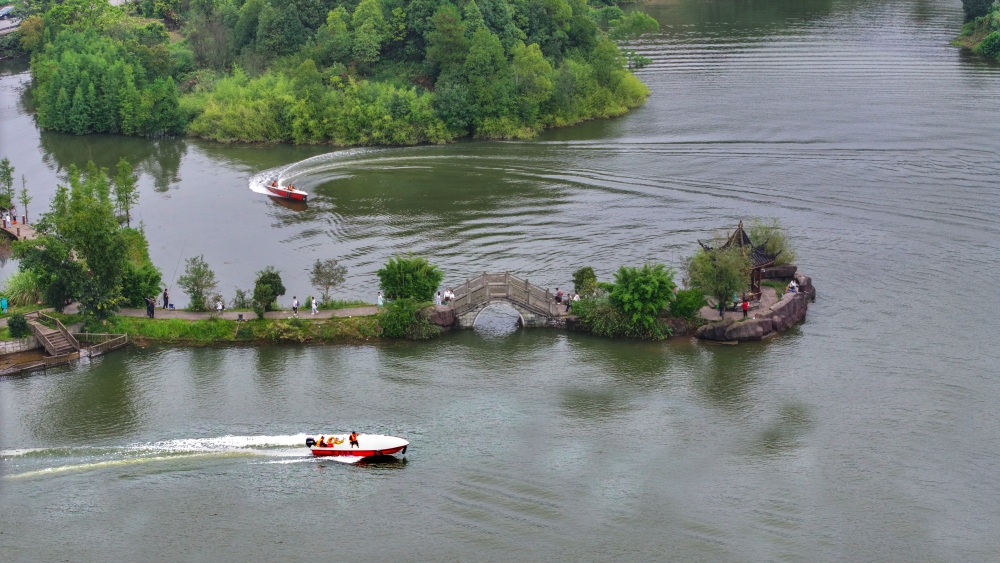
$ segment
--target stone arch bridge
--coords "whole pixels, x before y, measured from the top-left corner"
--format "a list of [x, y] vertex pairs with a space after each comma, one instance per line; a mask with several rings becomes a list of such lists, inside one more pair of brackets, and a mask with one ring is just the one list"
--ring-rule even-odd
[[521, 279], [507, 273], [485, 273], [454, 289], [455, 297], [451, 304], [454, 310], [456, 328], [472, 328], [480, 312], [492, 304], [508, 304], [520, 314], [520, 326], [528, 327], [549, 326], [563, 312], [563, 306], [554, 302], [554, 297], [549, 291], [530, 284], [527, 279]]

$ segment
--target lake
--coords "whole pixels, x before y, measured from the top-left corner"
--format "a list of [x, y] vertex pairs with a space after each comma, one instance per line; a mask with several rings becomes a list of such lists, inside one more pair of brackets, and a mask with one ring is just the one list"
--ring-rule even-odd
[[[281, 269], [290, 298], [310, 294], [307, 270], [315, 259], [338, 258], [350, 271], [337, 297], [374, 300], [377, 269], [393, 254], [411, 251], [431, 258], [454, 286], [487, 270], [512, 272], [544, 287], [571, 287], [571, 271], [589, 265], [608, 281], [619, 266], [660, 261], [678, 269], [700, 240], [750, 217], [776, 217], [789, 229], [802, 271], [813, 277], [819, 294], [804, 323], [769, 341], [721, 347], [681, 338], [659, 343], [608, 340], [544, 329], [514, 330], [510, 309], [496, 309], [473, 331], [453, 332], [429, 343], [239, 347], [136, 347], [69, 368], [0, 380], [0, 556], [4, 561], [211, 560], [642, 560], [993, 560], [1000, 551], [1000, 415], [1000, 351], [996, 344], [1000, 306], [988, 281], [1000, 278], [1000, 125], [1000, 68], [949, 46], [962, 21], [960, 1], [653, 1], [638, 6], [661, 22], [661, 31], [630, 46], [653, 61], [637, 73], [653, 92], [646, 104], [624, 117], [546, 132], [534, 140], [394, 148], [255, 146], [39, 132], [31, 119], [24, 64], [5, 62], [0, 83], [0, 150], [27, 179], [36, 218], [71, 164], [112, 166], [124, 155], [141, 170], [140, 218], [167, 283], [183, 272], [183, 258], [204, 254], [228, 299], [267, 264]], [[353, 431], [402, 435], [412, 442], [404, 462], [358, 466], [311, 459], [300, 445], [306, 435]], [[307, 207], [286, 207], [248, 188], [253, 178], [276, 174], [313, 194]]]

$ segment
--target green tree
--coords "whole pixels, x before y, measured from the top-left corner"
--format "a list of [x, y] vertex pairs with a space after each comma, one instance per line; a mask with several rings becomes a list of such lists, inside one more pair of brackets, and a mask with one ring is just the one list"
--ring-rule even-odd
[[255, 281], [254, 300], [261, 304], [265, 311], [272, 311], [276, 302], [277, 297], [285, 295], [286, 291], [281, 279], [280, 274], [273, 266], [267, 266], [262, 270], [257, 272], [257, 277]]
[[752, 243], [765, 245], [765, 250], [771, 254], [777, 254], [776, 265], [793, 263], [797, 256], [787, 232], [776, 218], [764, 219], [755, 218], [750, 221], [748, 232]]
[[749, 278], [750, 262], [747, 256], [736, 247], [725, 250], [706, 251], [700, 248], [686, 263], [687, 277], [691, 286], [716, 299], [723, 302], [729, 300], [734, 293], [741, 293], [747, 289]]
[[189, 297], [189, 303], [188, 310], [195, 311], [208, 311], [207, 297], [216, 290], [217, 284], [214, 272], [205, 261], [203, 255], [186, 259], [185, 273], [177, 281], [178, 285]]
[[544, 57], [538, 44], [526, 46], [522, 43], [517, 43], [513, 49], [512, 67], [514, 72], [514, 87], [521, 110], [522, 118], [530, 124], [537, 120], [541, 104], [551, 96], [553, 85], [551, 78], [553, 71], [551, 65]]
[[130, 227], [130, 213], [132, 208], [136, 205], [139, 195], [137, 187], [137, 183], [138, 179], [134, 173], [131, 164], [124, 158], [120, 158], [116, 168], [117, 172], [114, 181], [114, 193], [115, 201], [118, 213], [125, 215], [126, 225]]
[[465, 34], [466, 27], [457, 8], [452, 3], [444, 3], [435, 13], [431, 20], [433, 28], [427, 35], [426, 57], [429, 62], [436, 66], [439, 72], [449, 71], [463, 65], [468, 55], [469, 41]]
[[29, 195], [29, 193], [26, 187], [26, 180], [24, 175], [22, 173], [22, 189], [20, 192], [20, 201], [23, 207], [24, 211], [23, 216], [26, 224], [28, 220], [28, 205], [33, 201], [33, 197]]
[[463, 12], [463, 19], [466, 24], [466, 35], [471, 38], [473, 34], [481, 28], [485, 27], [484, 17], [475, 0], [470, 0], [465, 6]]
[[464, 66], [464, 73], [467, 81], [471, 104], [473, 105], [475, 114], [481, 117], [498, 117], [507, 113], [513, 89], [513, 74], [498, 37], [484, 26], [473, 34], [469, 53]]
[[329, 302], [331, 289], [343, 283], [347, 272], [347, 268], [334, 259], [319, 260], [317, 259], [312, 268], [310, 274], [310, 281], [313, 287], [322, 294], [322, 303], [325, 304]]
[[87, 319], [102, 321], [110, 317], [119, 309], [122, 293], [122, 278], [127, 258], [127, 244], [118, 224], [110, 198], [110, 185], [105, 169], [99, 169], [91, 162], [85, 177], [72, 165], [69, 176], [70, 184], [68, 207], [68, 216], [62, 219], [62, 228], [73, 247], [85, 259], [90, 275], [85, 278], [79, 297], [82, 312]]
[[389, 260], [376, 274], [379, 278], [381, 288], [386, 298], [391, 300], [400, 299], [411, 299], [422, 303], [431, 301], [443, 278], [443, 274], [436, 266], [431, 264], [424, 257], [417, 257], [409, 254], [405, 257], [397, 256]]
[[353, 14], [352, 22], [354, 29], [354, 35], [353, 48], [354, 60], [366, 68], [370, 68], [378, 60], [385, 37], [386, 24], [380, 0], [362, 0]]
[[978, 17], [983, 16], [989, 13], [994, 3], [994, 0], [962, 0], [964, 16], [967, 23], [974, 20]]
[[572, 274], [574, 285], [574, 292], [579, 294], [584, 298], [590, 298], [595, 296], [598, 290], [597, 281], [597, 277], [592, 267], [587, 266], [577, 270]]
[[10, 208], [13, 202], [13, 181], [15, 168], [11, 164], [8, 158], [4, 157], [0, 162], [0, 207]]
[[315, 58], [320, 64], [328, 65], [336, 62], [345, 63], [349, 61], [352, 52], [353, 42], [347, 23], [350, 17], [343, 5], [329, 12], [325, 24], [319, 28], [315, 36], [316, 50]]
[[674, 271], [661, 264], [647, 264], [640, 268], [622, 266], [616, 274], [614, 287], [609, 296], [610, 303], [627, 315], [632, 324], [654, 334], [660, 333], [659, 315], [664, 312], [673, 296], [673, 291], [676, 286], [673, 281]]
[[74, 259], [71, 247], [66, 239], [56, 234], [43, 234], [33, 239], [14, 243], [14, 256], [19, 259], [19, 269], [32, 272], [35, 276], [44, 301], [48, 305], [54, 307], [58, 312], [62, 312], [67, 302], [77, 297], [82, 289], [85, 278], [85, 270], [82, 263]]

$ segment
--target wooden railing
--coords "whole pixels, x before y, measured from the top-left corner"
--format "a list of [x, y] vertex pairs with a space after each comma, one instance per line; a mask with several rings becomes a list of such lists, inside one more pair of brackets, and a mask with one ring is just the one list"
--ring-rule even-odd
[[41, 327], [36, 323], [29, 323], [33, 330], [35, 336], [43, 346], [47, 353], [53, 356], [57, 355], [57, 350], [53, 344], [43, 332]]
[[39, 311], [38, 316], [54, 323], [56, 327], [59, 331], [67, 340], [73, 346], [76, 351], [80, 351], [80, 344], [77, 338], [76, 339], [61, 322], [57, 319], [40, 312]]
[[451, 302], [457, 314], [461, 314], [485, 302], [495, 299], [503, 299], [517, 304], [535, 313], [550, 317], [559, 315], [558, 305], [549, 291], [530, 284], [527, 279], [521, 279], [508, 273], [484, 273], [480, 277], [467, 281], [455, 289], [455, 299]]
[[128, 334], [85, 333], [81, 333], [76, 335], [78, 339], [88, 344], [87, 349], [87, 355], [93, 357], [121, 347], [128, 344]]

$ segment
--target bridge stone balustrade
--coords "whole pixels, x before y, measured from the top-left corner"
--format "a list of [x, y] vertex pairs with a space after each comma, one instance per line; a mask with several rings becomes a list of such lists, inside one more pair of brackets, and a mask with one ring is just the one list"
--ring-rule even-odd
[[456, 327], [461, 328], [472, 328], [479, 313], [490, 305], [500, 303], [509, 305], [520, 314], [520, 326], [529, 327], [548, 326], [552, 320], [560, 315], [560, 306], [554, 302], [554, 297], [549, 291], [530, 284], [527, 279], [521, 279], [508, 273], [484, 273], [480, 276], [466, 282], [454, 290], [455, 298], [452, 302], [456, 318]]

